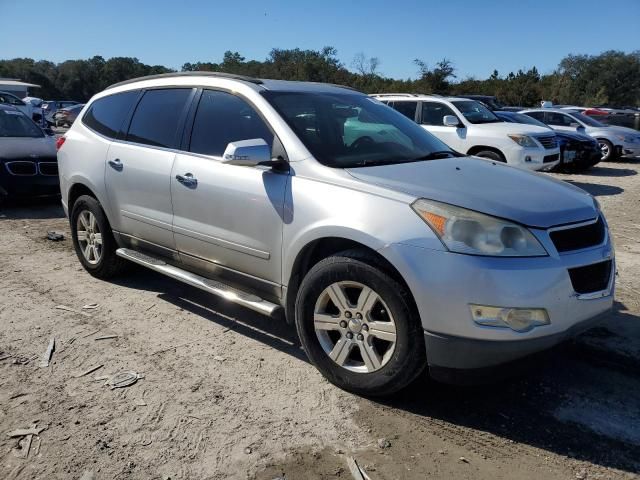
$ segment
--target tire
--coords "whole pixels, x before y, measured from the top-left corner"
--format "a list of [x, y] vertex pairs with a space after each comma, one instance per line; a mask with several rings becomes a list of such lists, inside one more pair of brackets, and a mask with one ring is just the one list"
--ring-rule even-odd
[[77, 255], [84, 268], [94, 277], [104, 279], [112, 277], [122, 272], [128, 265], [127, 261], [117, 256], [115, 252], [118, 247], [105, 214], [99, 202], [91, 196], [83, 195], [78, 198], [73, 205], [70, 217], [70, 224], [73, 244]]
[[474, 154], [474, 156], [485, 158], [496, 161], [506, 163], [506, 158], [505, 160], [504, 156], [497, 152], [490, 150], [482, 150]]
[[[310, 270], [303, 280], [296, 299], [295, 322], [300, 341], [311, 363], [333, 384], [347, 391], [366, 396], [379, 396], [388, 395], [402, 389], [417, 377], [427, 365], [423, 329], [409, 293], [406, 288], [377, 266], [376, 257], [357, 250], [348, 250], [321, 261]], [[339, 302], [343, 307], [336, 308]]]
[[609, 161], [614, 160], [616, 156], [615, 153], [615, 149], [612, 143], [605, 139], [598, 139], [598, 143], [601, 149], [602, 155], [601, 161]]

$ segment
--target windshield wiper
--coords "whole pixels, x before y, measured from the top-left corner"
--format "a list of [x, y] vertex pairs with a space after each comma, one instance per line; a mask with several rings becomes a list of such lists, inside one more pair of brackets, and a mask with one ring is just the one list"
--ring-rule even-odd
[[413, 162], [430, 160], [446, 158], [455, 157], [461, 156], [454, 151], [448, 150], [443, 150], [441, 151], [435, 151], [423, 156], [408, 160], [405, 162]]

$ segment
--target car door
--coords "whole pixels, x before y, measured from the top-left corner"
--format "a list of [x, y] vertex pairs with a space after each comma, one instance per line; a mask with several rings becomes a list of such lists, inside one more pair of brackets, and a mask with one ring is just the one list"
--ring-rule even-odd
[[161, 247], [165, 249], [175, 249], [172, 227], [173, 210], [171, 201], [170, 178], [176, 152], [175, 148], [181, 137], [184, 120], [189, 103], [195, 93], [195, 89], [187, 88], [148, 89], [142, 96], [136, 106], [123, 139], [112, 143], [107, 154], [107, 161], [105, 179], [111, 210], [117, 216], [118, 230], [137, 243], [150, 248]]
[[577, 128], [578, 122], [569, 115], [563, 113], [553, 112], [546, 112], [545, 114], [546, 124], [557, 130], [562, 131], [571, 132], [575, 133]]
[[229, 142], [260, 138], [273, 147], [275, 135], [254, 108], [244, 99], [229, 92], [205, 89], [202, 93], [194, 109], [192, 126], [185, 151], [176, 155], [171, 177], [171, 193], [173, 204], [173, 226], [177, 248], [184, 262], [230, 279], [255, 280], [252, 284], [254, 288], [277, 293], [281, 283], [281, 251], [285, 193], [289, 179], [288, 172], [280, 173], [267, 167], [251, 167], [230, 165], [222, 162], [222, 155]]
[[466, 129], [463, 127], [445, 126], [443, 122], [444, 116], [451, 115], [456, 117], [460, 120], [460, 125], [464, 125], [459, 116], [447, 105], [441, 102], [429, 101], [423, 101], [421, 107], [420, 124], [428, 131], [433, 134], [455, 151], [466, 152], [468, 149], [465, 142], [466, 136]]

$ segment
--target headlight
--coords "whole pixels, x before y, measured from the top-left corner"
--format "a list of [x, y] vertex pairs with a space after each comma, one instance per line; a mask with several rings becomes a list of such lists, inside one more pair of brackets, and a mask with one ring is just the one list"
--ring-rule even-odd
[[626, 135], [618, 134], [620, 135], [615, 135], [617, 138], [624, 142], [626, 142], [631, 143], [635, 141], [635, 136], [631, 135]]
[[434, 231], [446, 247], [451, 251], [459, 253], [478, 255], [513, 257], [522, 256], [546, 256], [547, 252], [529, 230], [519, 225], [484, 214], [447, 204], [420, 198], [411, 205], [414, 210]]
[[539, 146], [538, 145], [532, 137], [525, 135], [508, 135], [509, 139], [510, 138], [519, 145], [523, 147], [529, 148], [531, 147], [536, 148]]

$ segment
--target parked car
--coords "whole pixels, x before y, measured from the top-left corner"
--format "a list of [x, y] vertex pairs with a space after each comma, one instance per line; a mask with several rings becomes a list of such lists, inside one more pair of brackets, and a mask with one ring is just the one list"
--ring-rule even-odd
[[31, 105], [26, 103], [16, 96], [8, 92], [0, 91], [0, 104], [9, 105], [14, 107], [22, 112], [30, 118], [32, 118], [33, 113], [33, 109]]
[[514, 111], [516, 112], [521, 110], [525, 107], [515, 106], [508, 106], [503, 104], [497, 100], [495, 96], [485, 95], [468, 95], [456, 95], [457, 97], [475, 100], [479, 102], [492, 111]]
[[56, 126], [71, 126], [84, 106], [84, 104], [78, 104], [72, 106], [63, 108], [59, 110], [54, 114], [53, 119]]
[[56, 195], [60, 193], [55, 143], [52, 137], [48, 135], [26, 115], [13, 106], [0, 104], [0, 201], [7, 197], [27, 197]]
[[579, 188], [492, 161], [466, 158], [398, 112], [355, 90], [327, 84], [268, 80], [206, 72], [151, 76], [119, 83], [94, 96], [80, 118], [60, 140], [58, 153], [63, 206], [69, 217], [73, 242], [81, 265], [96, 278], [108, 278], [121, 272], [129, 260], [263, 314], [284, 318], [297, 332], [310, 361], [333, 383], [352, 392], [373, 395], [389, 394], [408, 384], [428, 365], [432, 376], [451, 381], [454, 372], [477, 372], [549, 347], [589, 327], [613, 306], [615, 262], [606, 221], [593, 197]]
[[[599, 163], [602, 155], [597, 140], [587, 135], [574, 132], [555, 131], [560, 150], [560, 162], [555, 169], [559, 171], [583, 171]], [[536, 125], [550, 129], [552, 128], [536, 119], [521, 113], [501, 111], [493, 112], [501, 119], [506, 122], [518, 123]]]
[[548, 129], [536, 126], [505, 123], [478, 101], [454, 97], [447, 97], [407, 94], [381, 94], [374, 97], [404, 114], [455, 150], [467, 154], [507, 163], [513, 166], [533, 170], [550, 170], [559, 163], [559, 150], [556, 138]]
[[46, 121], [51, 125], [55, 124], [53, 117], [57, 111], [63, 108], [70, 107], [79, 103], [79, 102], [67, 100], [68, 101], [50, 101], [52, 100], [43, 102], [42, 107], [45, 117]]
[[558, 131], [563, 131], [584, 133], [596, 139], [600, 146], [602, 154], [601, 160], [606, 161], [625, 156], [632, 157], [640, 155], [640, 133], [630, 128], [606, 125], [589, 116], [577, 112], [560, 109], [546, 108], [525, 110], [521, 112], [546, 124]]
[[43, 111], [41, 107], [44, 100], [36, 97], [25, 97], [21, 100], [25, 103], [31, 105], [31, 111], [32, 109], [31, 118], [37, 123], [42, 123]]

